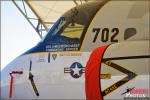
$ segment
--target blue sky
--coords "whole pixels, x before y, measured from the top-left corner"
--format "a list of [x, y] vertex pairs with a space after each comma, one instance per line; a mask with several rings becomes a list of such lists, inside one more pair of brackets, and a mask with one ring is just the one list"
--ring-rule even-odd
[[41, 40], [35, 31], [30, 25], [24, 17], [15, 6], [12, 2], [13, 1], [2, 1], [1, 4], [1, 69], [2, 69], [9, 63], [14, 59], [26, 51], [31, 48], [35, 45]]

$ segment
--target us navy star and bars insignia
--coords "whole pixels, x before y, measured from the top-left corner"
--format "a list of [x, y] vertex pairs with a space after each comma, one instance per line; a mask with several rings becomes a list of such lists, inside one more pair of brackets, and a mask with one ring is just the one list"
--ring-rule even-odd
[[[65, 75], [66, 73], [70, 73], [70, 74], [73, 78], [77, 78], [76, 79], [81, 77], [85, 72], [85, 67], [84, 67], [78, 62], [74, 62], [70, 67], [69, 69], [69, 67], [65, 67], [64, 70]], [[106, 73], [104, 74], [100, 74], [100, 79], [111, 79], [111, 74], [110, 73]]]
[[70, 73], [71, 76], [76, 79], [81, 77], [83, 73], [85, 73], [84, 69], [85, 71], [85, 69], [79, 62], [75, 62], [69, 67], [71, 68], [64, 68], [64, 73]]

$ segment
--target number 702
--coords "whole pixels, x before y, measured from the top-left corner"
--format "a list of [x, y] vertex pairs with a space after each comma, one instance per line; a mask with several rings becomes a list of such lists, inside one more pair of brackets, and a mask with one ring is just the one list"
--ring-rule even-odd
[[[101, 41], [104, 42], [118, 42], [118, 39], [116, 37], [119, 33], [119, 29], [118, 28], [114, 28], [110, 30], [109, 28], [102, 28], [104, 29], [98, 28], [93, 28], [93, 30], [92, 30], [95, 34], [93, 41], [93, 43], [95, 43], [99, 34], [101, 33]], [[111, 32], [111, 37], [110, 35]], [[109, 39], [109, 37], [110, 37], [110, 38]]]

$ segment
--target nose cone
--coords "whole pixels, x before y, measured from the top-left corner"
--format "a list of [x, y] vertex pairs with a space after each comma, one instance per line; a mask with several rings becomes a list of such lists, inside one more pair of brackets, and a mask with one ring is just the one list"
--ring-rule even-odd
[[15, 69], [14, 65], [15, 66], [14, 62], [15, 63], [17, 59], [16, 59], [13, 61], [4, 68], [1, 72], [1, 99], [9, 99], [10, 89], [10, 84], [11, 78], [10, 73], [13, 73], [11, 72]]
[[1, 89], [0, 87], [1, 91], [1, 99], [8, 99], [9, 97], [9, 68], [7, 65], [1, 72]]
[[28, 77], [27, 72], [29, 66], [28, 62], [29, 60], [29, 56], [25, 55], [18, 57], [5, 67], [1, 72], [1, 98], [2, 100], [5, 99], [3, 100], [12, 99], [17, 99], [28, 98], [25, 94], [29, 95], [28, 94], [30, 93], [27, 85], [28, 81]]

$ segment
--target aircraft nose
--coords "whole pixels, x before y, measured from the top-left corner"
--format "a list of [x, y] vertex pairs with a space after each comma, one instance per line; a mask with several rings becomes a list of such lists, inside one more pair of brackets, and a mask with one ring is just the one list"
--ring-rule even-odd
[[0, 87], [1, 91], [1, 95], [0, 99], [3, 99], [1, 100], [5, 99], [9, 99], [9, 82], [10, 84], [9, 79], [10, 77], [9, 76], [8, 69], [10, 69], [6, 66], [1, 72], [1, 89]]
[[34, 96], [31, 92], [28, 76], [30, 64], [30, 55], [22, 55], [20, 56], [15, 59], [10, 63], [2, 70], [1, 71], [1, 88], [0, 86], [1, 91], [1, 95], [0, 100], [15, 99], [15, 100], [18, 99], [18, 100], [25, 99], [29, 99], [34, 98]]

